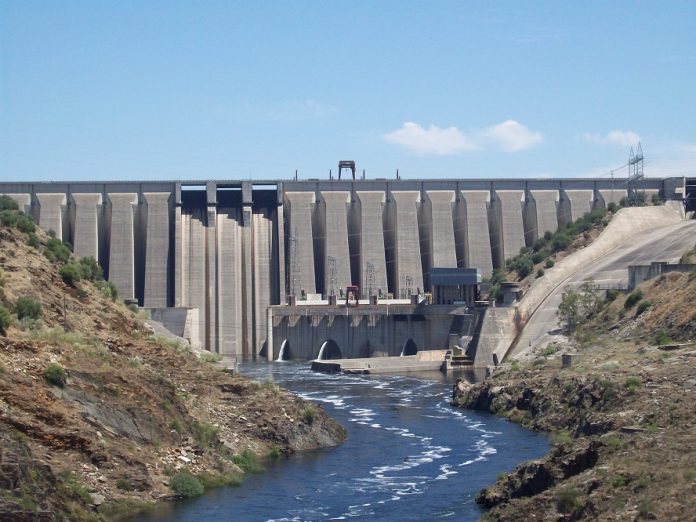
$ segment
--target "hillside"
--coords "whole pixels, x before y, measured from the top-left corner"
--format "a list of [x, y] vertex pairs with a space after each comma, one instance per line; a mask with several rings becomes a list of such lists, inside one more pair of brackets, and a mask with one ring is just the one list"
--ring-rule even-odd
[[453, 403], [459, 406], [493, 412], [534, 429], [550, 433], [553, 448], [544, 459], [523, 464], [480, 493], [476, 501], [491, 509], [485, 517], [491, 520], [694, 520], [693, 504], [696, 500], [696, 347], [696, 272], [669, 274], [645, 283], [630, 295], [611, 293], [599, 303], [597, 310], [585, 317], [565, 345], [564, 351], [578, 353], [570, 368], [561, 369], [559, 345], [552, 345], [529, 364], [512, 363], [485, 382], [471, 387], [461, 384], [454, 392]]
[[246, 472], [257, 470], [265, 458], [277, 458], [280, 454], [339, 444], [345, 436], [344, 430], [324, 414], [320, 407], [298, 399], [269, 381], [260, 383], [226, 373], [192, 354], [185, 346], [150, 335], [143, 319], [113, 298], [111, 286], [101, 281], [94, 265], [65, 257], [58, 241], [50, 238], [13, 210], [4, 210], [0, 216], [0, 371], [0, 520], [95, 520], [146, 507], [154, 501], [199, 494], [201, 487], [238, 483]]

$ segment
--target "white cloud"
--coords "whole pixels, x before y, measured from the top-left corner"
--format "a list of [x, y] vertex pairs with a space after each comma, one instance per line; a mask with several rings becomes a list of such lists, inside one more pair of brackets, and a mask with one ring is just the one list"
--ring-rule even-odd
[[388, 142], [404, 147], [414, 153], [422, 155], [454, 155], [477, 149], [501, 149], [507, 152], [515, 152], [529, 148], [543, 141], [543, 135], [539, 132], [532, 131], [522, 124], [513, 120], [509, 120], [482, 130], [463, 133], [456, 127], [442, 128], [432, 125], [427, 129], [415, 122], [405, 122], [401, 128], [383, 135]]
[[405, 122], [401, 128], [385, 134], [384, 138], [391, 143], [402, 146], [417, 154], [452, 155], [478, 148], [472, 141], [455, 127], [442, 128], [432, 125], [427, 129], [414, 122]]
[[583, 134], [583, 139], [589, 142], [605, 145], [619, 145], [627, 147], [636, 145], [642, 139], [637, 133], [630, 131], [613, 130], [605, 135], [601, 135], [587, 132]]
[[507, 152], [513, 152], [527, 149], [542, 142], [544, 136], [539, 132], [532, 131], [522, 124], [513, 120], [509, 120], [491, 127], [490, 127], [481, 134]]

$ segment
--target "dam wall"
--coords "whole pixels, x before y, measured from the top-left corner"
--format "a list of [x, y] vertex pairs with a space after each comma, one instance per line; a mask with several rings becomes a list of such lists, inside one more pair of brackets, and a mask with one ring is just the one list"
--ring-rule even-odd
[[[268, 307], [285, 303], [288, 295], [299, 301], [342, 294], [350, 283], [359, 286], [364, 300], [371, 296], [402, 298], [430, 291], [429, 273], [432, 268], [477, 267], [485, 277], [539, 237], [593, 209], [617, 202], [632, 191], [628, 180], [615, 179], [377, 180], [230, 181], [22, 183], [0, 183], [0, 193], [9, 195], [46, 230], [72, 245], [76, 256], [94, 256], [104, 268], [106, 277], [116, 285], [120, 298], [137, 300], [141, 306], [159, 309], [173, 307], [198, 310], [197, 332], [202, 346], [214, 352], [245, 357], [269, 356], [269, 342]], [[658, 194], [664, 199], [675, 199], [684, 194], [685, 178], [646, 179], [640, 182], [647, 196]]]

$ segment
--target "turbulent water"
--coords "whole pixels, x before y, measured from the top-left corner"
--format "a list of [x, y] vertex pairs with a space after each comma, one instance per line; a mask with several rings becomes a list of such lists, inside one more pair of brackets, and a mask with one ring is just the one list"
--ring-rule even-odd
[[494, 416], [450, 408], [451, 384], [438, 374], [418, 376], [327, 375], [311, 372], [307, 363], [246, 364], [240, 368], [243, 373], [257, 379], [270, 378], [305, 398], [322, 404], [328, 413], [349, 430], [346, 442], [338, 448], [294, 455], [268, 467], [266, 472], [248, 477], [241, 487], [219, 489], [193, 501], [169, 506], [141, 520], [211, 521], [234, 520], [260, 520], [293, 521], [365, 519], [372, 520], [477, 520], [482, 512], [472, 499], [479, 489], [495, 481], [499, 472], [510, 469], [523, 460], [540, 457], [548, 448], [547, 439]]

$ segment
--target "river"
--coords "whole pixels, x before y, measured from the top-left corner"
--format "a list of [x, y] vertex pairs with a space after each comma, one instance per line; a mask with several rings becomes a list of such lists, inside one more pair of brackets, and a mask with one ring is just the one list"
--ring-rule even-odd
[[311, 401], [322, 404], [326, 411], [349, 431], [346, 443], [336, 448], [292, 455], [268, 466], [265, 472], [248, 476], [240, 487], [220, 488], [191, 501], [169, 504], [146, 516], [139, 517], [138, 521], [194, 521], [199, 522], [237, 520], [263, 521], [386, 520], [412, 521], [433, 520], [477, 520], [483, 512], [474, 502], [474, 496], [479, 489], [494, 482], [500, 472], [509, 470], [522, 461], [542, 456], [548, 449], [548, 439], [495, 416], [452, 408], [448, 404], [451, 393], [451, 380], [438, 373], [406, 376], [328, 375], [312, 372], [306, 363], [284, 362], [280, 363], [244, 363], [239, 366], [242, 373], [259, 380], [271, 377], [280, 385]]

